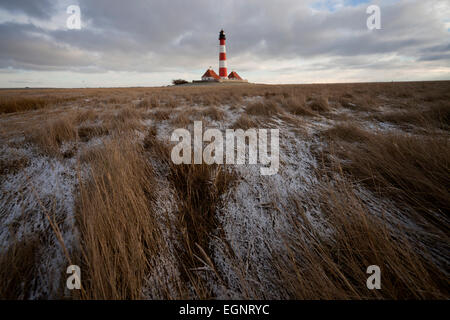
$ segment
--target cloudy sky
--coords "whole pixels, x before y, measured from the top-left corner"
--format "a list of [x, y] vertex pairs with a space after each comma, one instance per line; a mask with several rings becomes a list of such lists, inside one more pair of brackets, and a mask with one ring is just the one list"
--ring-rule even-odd
[[[424, 80], [450, 80], [450, 1], [444, 0], [196, 0], [0, 0], [0, 87], [88, 87], [168, 85], [174, 78], [198, 79], [209, 66], [218, 69], [218, 33], [222, 27], [226, 31], [228, 67], [254, 83], [301, 83]], [[366, 8], [375, 3], [381, 8], [381, 30], [368, 30]], [[81, 10], [81, 30], [67, 29], [68, 5], [78, 5]]]

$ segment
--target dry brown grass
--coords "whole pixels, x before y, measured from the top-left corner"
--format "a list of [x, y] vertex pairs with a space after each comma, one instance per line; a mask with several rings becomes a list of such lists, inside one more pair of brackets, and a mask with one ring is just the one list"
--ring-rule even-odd
[[169, 108], [173, 108], [172, 109], [177, 107], [178, 106], [178, 102], [177, 99], [172, 96], [168, 96], [165, 100], [165, 107]]
[[[448, 139], [437, 136], [408, 136], [389, 133], [370, 133], [353, 126], [344, 127], [340, 126], [325, 132], [335, 142], [330, 148], [336, 151], [339, 158], [348, 160], [341, 166], [378, 194], [392, 198], [412, 208], [414, 212], [420, 213], [422, 218], [431, 223], [437, 228], [448, 234], [450, 203], [450, 196], [449, 192], [450, 180], [449, 176], [450, 168], [450, 143]], [[360, 144], [342, 143], [340, 139], [345, 139], [351, 142], [356, 141]]]
[[201, 99], [201, 103], [205, 106], [215, 106], [221, 103], [221, 100], [219, 95], [217, 94], [206, 94], [205, 96], [204, 94], [202, 101]]
[[149, 262], [151, 256], [158, 253], [160, 236], [151, 203], [154, 192], [154, 184], [152, 170], [148, 163], [136, 145], [132, 147], [126, 139], [105, 145], [97, 154], [94, 161], [90, 163], [92, 167], [91, 178], [88, 182], [80, 184], [80, 196], [78, 200], [77, 219], [81, 235], [81, 260], [85, 278], [82, 297], [89, 299], [140, 299], [142, 295], [142, 286], [146, 275], [151, 272]]
[[125, 134], [142, 128], [141, 117], [140, 113], [134, 108], [130, 107], [120, 107], [117, 114], [111, 113], [104, 114], [101, 118], [102, 122], [97, 122], [93, 123], [89, 121], [101, 119], [99, 115], [88, 110], [80, 113], [76, 112], [67, 112], [50, 119], [37, 122], [26, 129], [25, 134], [27, 141], [32, 143], [38, 147], [44, 153], [54, 156], [73, 156], [72, 151], [67, 154], [61, 153], [61, 147], [64, 142], [72, 142], [76, 145], [79, 140], [86, 142], [94, 137], [112, 134]]
[[22, 112], [26, 111], [42, 109], [51, 106], [56, 106], [68, 103], [69, 102], [75, 100], [75, 98], [71, 97], [40, 96], [36, 97], [7, 96], [6, 96], [2, 96], [0, 99], [0, 113], [7, 113]]
[[241, 129], [246, 130], [251, 128], [255, 128], [257, 126], [257, 122], [253, 119], [248, 116], [247, 114], [243, 113], [235, 122], [232, 126], [233, 129]]
[[135, 107], [142, 108], [146, 108], [144, 109], [153, 108], [157, 108], [161, 106], [160, 101], [158, 97], [153, 95], [149, 98], [145, 98], [138, 102], [137, 106]]
[[373, 111], [377, 103], [379, 103], [378, 98], [373, 94], [369, 93], [365, 91], [364, 92], [358, 93], [354, 92], [353, 94], [347, 92], [343, 94], [339, 97], [333, 97], [329, 98], [336, 101], [340, 106], [345, 108], [350, 109], [357, 111]]
[[[299, 199], [297, 209], [298, 215], [288, 215], [293, 230], [285, 236], [286, 252], [282, 253], [274, 250], [272, 263], [276, 272], [274, 276], [276, 286], [282, 289], [284, 298], [296, 299], [444, 299], [449, 293], [445, 274], [436, 267], [430, 259], [419, 254], [417, 248], [407, 240], [405, 230], [400, 226], [394, 231], [388, 227], [388, 222], [371, 214], [365, 205], [354, 193], [351, 180], [342, 179], [330, 181], [326, 177], [316, 195], [327, 218], [327, 225], [332, 234], [332, 237], [320, 233], [313, 227], [304, 213]], [[382, 285], [381, 290], [368, 290], [366, 286], [367, 275], [366, 270], [369, 265], [378, 265], [381, 270]]]
[[274, 101], [270, 100], [266, 100], [264, 101], [260, 101], [249, 104], [246, 108], [246, 110], [247, 114], [251, 115], [266, 116], [271, 116], [283, 113], [283, 111]]
[[177, 257], [181, 276], [181, 280], [184, 284], [179, 293], [182, 298], [213, 298], [212, 292], [207, 282], [208, 271], [204, 269], [206, 260], [210, 269], [215, 269], [209, 250], [210, 238], [218, 226], [216, 211], [222, 201], [221, 197], [232, 185], [236, 178], [235, 174], [224, 166], [200, 164], [202, 165], [188, 164], [175, 165], [170, 159], [170, 148], [163, 142], [156, 139], [157, 133], [155, 128], [151, 128], [144, 140], [143, 147], [168, 169], [168, 181], [176, 193], [176, 199], [177, 207], [173, 224], [165, 227], [171, 230], [178, 240], [177, 245]]
[[363, 142], [367, 141], [369, 134], [367, 131], [365, 131], [358, 126], [354, 124], [348, 122], [343, 124], [339, 124], [325, 131], [323, 135], [331, 139], [334, 139], [338, 138], [345, 141], [350, 142]]
[[448, 101], [447, 102], [440, 101], [422, 110], [416, 107], [412, 107], [407, 109], [397, 110], [375, 115], [374, 118], [383, 122], [388, 122], [403, 126], [408, 126], [412, 125], [421, 127], [425, 129], [436, 128], [444, 130], [450, 130], [450, 104]]
[[311, 107], [306, 104], [306, 100], [304, 96], [294, 96], [296, 97], [291, 97], [287, 99], [284, 99], [282, 103], [282, 107], [287, 111], [295, 115], [304, 116], [313, 116], [317, 115], [317, 113], [311, 109]]
[[[411, 136], [365, 131], [352, 122], [337, 126], [322, 133], [328, 144], [323, 156], [326, 160], [317, 171], [317, 189], [311, 196], [323, 212], [326, 232], [319, 231], [306, 215], [304, 199], [292, 194], [292, 209], [276, 211], [288, 220], [289, 228], [278, 235], [284, 239], [284, 249], [267, 242], [271, 265], [270, 290], [260, 291], [264, 286], [252, 266], [235, 256], [222, 231], [217, 218], [219, 208], [226, 205], [225, 194], [232, 189], [238, 176], [226, 166], [188, 165], [174, 166], [170, 159], [170, 143], [158, 140], [156, 127], [145, 128], [140, 121], [146, 116], [157, 122], [169, 119], [174, 107], [188, 103], [187, 108], [167, 122], [174, 127], [184, 127], [192, 123], [194, 116], [222, 122], [225, 115], [219, 104], [241, 105], [244, 97], [258, 97], [257, 102], [249, 104], [232, 128], [249, 129], [275, 115], [300, 127], [306, 116], [332, 117], [332, 110], [340, 106], [357, 111], [371, 112], [388, 101], [397, 107], [394, 111], [369, 116], [381, 121], [448, 130], [449, 82], [422, 83], [303, 85], [274, 86], [262, 85], [161, 88], [46, 90], [4, 91], [1, 113], [42, 109], [42, 118], [33, 118], [23, 124], [27, 142], [32, 142], [40, 151], [61, 158], [61, 145], [65, 142], [83, 143], [96, 136], [109, 135], [103, 144], [85, 149], [77, 156], [78, 163], [89, 169], [87, 181], [80, 178], [77, 192], [76, 219], [80, 235], [80, 250], [71, 257], [82, 269], [82, 292], [72, 298], [93, 299], [141, 299], [149, 276], [157, 278], [156, 298], [215, 298], [209, 281], [226, 286], [227, 282], [213, 261], [212, 236], [224, 245], [242, 289], [241, 296], [247, 298], [330, 299], [447, 299], [449, 295], [446, 266], [435, 265], [436, 250], [447, 261], [448, 235], [450, 144], [444, 133], [427, 132]], [[32, 279], [36, 276], [36, 251], [43, 246], [37, 239], [31, 238], [14, 244], [0, 256], [0, 298], [28, 298]], [[393, 200], [427, 235], [409, 229], [386, 216], [375, 216], [355, 191], [356, 184], [366, 186], [376, 197]], [[175, 214], [172, 218], [156, 216], [155, 200], [160, 187], [158, 179], [163, 179], [174, 193]], [[366, 287], [366, 268], [374, 263], [382, 269], [382, 290], [369, 291]], [[177, 274], [168, 277], [158, 257], [167, 252], [169, 242], [175, 249]], [[0, 162], [0, 174], [20, 171], [29, 162], [20, 158]], [[74, 101], [83, 101], [82, 111], [62, 113], [51, 107]], [[135, 130], [146, 134], [142, 144], [135, 139]], [[131, 102], [139, 98], [141, 102], [134, 106]], [[102, 101], [107, 104], [96, 110]], [[189, 109], [193, 103], [202, 105]], [[16, 115], [2, 115], [7, 119]]]
[[0, 298], [8, 300], [29, 299], [32, 291], [32, 281], [36, 274], [36, 264], [38, 263], [37, 254], [40, 247], [39, 237], [37, 236], [27, 238], [20, 241], [16, 241], [4, 252], [0, 253]]
[[97, 137], [107, 135], [110, 133], [110, 130], [106, 127], [102, 125], [90, 125], [88, 126], [82, 126], [78, 127], [78, 136], [81, 141], [86, 142], [95, 137]]
[[28, 157], [21, 155], [15, 155], [17, 156], [12, 155], [9, 159], [0, 159], [0, 177], [3, 175], [10, 174], [14, 174], [18, 172], [29, 164], [30, 159]]
[[27, 140], [38, 146], [43, 152], [52, 155], [61, 156], [60, 149], [63, 142], [76, 141], [77, 137], [77, 131], [75, 123], [75, 119], [73, 115], [70, 114], [61, 116], [56, 119], [50, 119], [45, 122], [40, 124], [39, 127], [31, 127], [26, 133]]
[[216, 213], [216, 209], [220, 201], [220, 196], [228, 189], [235, 179], [235, 176], [223, 166], [210, 166], [205, 164], [199, 165], [171, 165], [171, 169], [169, 179], [177, 191], [178, 199], [177, 225], [176, 228], [180, 241], [179, 258], [181, 268], [182, 278], [187, 283], [187, 287], [192, 286], [195, 292], [195, 296], [202, 299], [207, 299], [213, 297], [211, 289], [208, 285], [204, 273], [200, 270], [205, 266], [203, 261], [211, 261], [211, 255], [209, 251], [209, 242], [213, 231], [217, 228]]
[[185, 112], [181, 111], [170, 120], [171, 125], [174, 127], [180, 128], [188, 126], [192, 122], [190, 118], [190, 114], [191, 116], [192, 112]]
[[225, 115], [224, 111], [217, 107], [213, 106], [211, 106], [202, 111], [202, 115], [210, 118], [215, 121], [217, 121], [224, 120], [225, 116]]
[[159, 110], [155, 112], [154, 111], [152, 118], [156, 120], [166, 120], [170, 119], [170, 116], [171, 112], [167, 110]]
[[91, 122], [95, 121], [99, 119], [99, 114], [91, 108], [80, 111], [76, 116], [76, 123]]
[[327, 98], [323, 96], [318, 96], [320, 97], [315, 97], [310, 99], [307, 104], [308, 104], [309, 108], [310, 108], [315, 111], [322, 112], [327, 112], [331, 110], [328, 98]]
[[[438, 82], [411, 82], [377, 83], [337, 84], [285, 85], [255, 85], [251, 84], [237, 85], [199, 86], [177, 87], [145, 88], [72, 89], [51, 89], [5, 90], [0, 91], [1, 96], [0, 113], [30, 110], [43, 107], [84, 99], [89, 99], [89, 103], [81, 100], [84, 105], [95, 105], [102, 102], [120, 105], [129, 103], [132, 99], [131, 97], [144, 99], [143, 107], [150, 108], [161, 106], [175, 107], [178, 103], [177, 99], [205, 105], [232, 104], [240, 103], [243, 97], [258, 96], [280, 101], [291, 97], [309, 97], [316, 99], [321, 96], [326, 97], [337, 104], [341, 101], [349, 102], [355, 104], [357, 109], [371, 107], [375, 104], [385, 101], [383, 97], [399, 103], [415, 103], [435, 104], [448, 101], [450, 97], [449, 83], [445, 81]], [[324, 106], [318, 106], [320, 110]], [[319, 105], [323, 103], [319, 100]]]
[[110, 113], [103, 116], [103, 122], [102, 126], [105, 128], [102, 130], [109, 130], [110, 132], [114, 132], [120, 135], [127, 134], [136, 130], [142, 130], [143, 126], [141, 120], [143, 116], [138, 109], [131, 106], [127, 106], [125, 107], [120, 107], [117, 113]]

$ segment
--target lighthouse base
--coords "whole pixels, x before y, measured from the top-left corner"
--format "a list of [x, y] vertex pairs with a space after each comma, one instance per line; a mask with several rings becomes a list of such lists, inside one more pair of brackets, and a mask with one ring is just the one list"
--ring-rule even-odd
[[222, 79], [218, 80], [218, 82], [229, 83], [248, 83], [248, 80], [237, 80], [225, 79]]
[[193, 80], [193, 83], [229, 83], [248, 83], [248, 80], [240, 80], [222, 79], [216, 79], [212, 80]]

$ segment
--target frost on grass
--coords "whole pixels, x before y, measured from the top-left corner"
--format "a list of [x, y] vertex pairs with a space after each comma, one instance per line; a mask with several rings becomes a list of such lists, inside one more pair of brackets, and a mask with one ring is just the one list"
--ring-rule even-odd
[[[47, 157], [34, 155], [29, 149], [16, 149], [16, 152], [27, 156], [29, 160], [28, 165], [17, 172], [1, 176], [0, 197], [0, 248], [3, 253], [15, 242], [37, 237], [39, 242], [38, 252], [34, 253], [34, 266], [37, 271], [33, 280], [33, 289], [28, 298], [33, 299], [56, 297], [61, 289], [61, 277], [68, 264], [62, 247], [50, 225], [49, 218], [57, 225], [61, 233], [64, 244], [69, 252], [73, 249], [77, 237], [74, 226], [74, 192], [77, 179], [73, 162], [69, 160], [62, 161]], [[3, 158], [8, 156], [11, 151], [4, 149], [0, 151]]]
[[[271, 281], [273, 270], [269, 263], [272, 250], [285, 250], [282, 234], [286, 234], [289, 228], [288, 220], [286, 215], [293, 214], [290, 199], [294, 197], [301, 199], [306, 198], [315, 182], [312, 173], [317, 164], [310, 150], [311, 143], [291, 131], [287, 126], [280, 127], [280, 168], [278, 174], [271, 176], [260, 176], [260, 165], [236, 165], [234, 168], [240, 178], [236, 186], [230, 190], [228, 194], [224, 196], [226, 200], [224, 206], [218, 209], [219, 222], [223, 230], [226, 241], [222, 241], [219, 237], [214, 238], [212, 245], [215, 254], [214, 259], [220, 271], [224, 276], [226, 285], [215, 285], [216, 294], [220, 298], [257, 298], [261, 297], [272, 298], [280, 298]], [[318, 218], [315, 212], [315, 206], [313, 203], [307, 210], [307, 215], [313, 224]], [[246, 278], [247, 283], [242, 283], [242, 278]], [[247, 287], [251, 287], [250, 293]]]
[[[392, 110], [392, 106], [380, 107], [373, 111], [357, 110], [357, 104], [349, 103], [349, 108], [338, 108], [330, 101], [331, 110], [311, 116], [300, 116], [283, 113], [271, 117], [255, 116], [252, 122], [257, 128], [278, 128], [280, 132], [280, 166], [278, 174], [273, 176], [260, 176], [260, 165], [232, 166], [238, 178], [223, 196], [223, 200], [216, 209], [218, 223], [208, 242], [213, 264], [205, 265], [206, 278], [215, 298], [284, 298], [283, 291], [273, 282], [274, 270], [270, 262], [274, 252], [281, 255], [286, 252], [285, 237], [294, 231], [291, 218], [306, 220], [319, 234], [329, 236], [333, 235], [321, 209], [320, 188], [328, 187], [321, 180], [321, 175], [330, 174], [322, 171], [320, 154], [328, 145], [321, 139], [322, 132], [341, 123], [351, 123], [371, 131], [411, 134], [401, 126], [376, 120], [372, 113]], [[33, 289], [27, 298], [61, 297], [60, 292], [64, 286], [65, 272], [68, 263], [62, 247], [49, 223], [46, 213], [59, 228], [70, 256], [79, 242], [74, 220], [74, 196], [77, 191], [76, 158], [89, 158], [90, 152], [115, 136], [110, 134], [90, 136], [82, 141], [63, 141], [60, 147], [61, 158], [51, 158], [26, 145], [19, 131], [4, 130], [4, 138], [14, 138], [16, 142], [0, 147], [0, 251], [4, 252], [16, 242], [32, 237], [39, 240], [38, 251], [33, 258], [37, 269], [33, 274]], [[167, 181], [168, 167], [151, 149], [147, 156], [156, 173], [155, 181], [156, 191], [154, 209], [164, 242], [160, 253], [149, 260], [152, 271], [144, 280], [142, 296], [146, 298], [183, 298], [186, 283], [180, 281], [181, 262], [177, 258], [178, 231], [175, 226], [178, 201], [175, 188]], [[265, 100], [263, 95], [250, 95], [240, 100], [241, 105], [206, 106], [197, 104], [167, 106], [163, 102], [160, 107], [145, 109], [139, 114], [143, 117], [132, 138], [134, 143], [141, 143], [150, 129], [156, 128], [156, 139], [169, 145], [171, 133], [178, 127], [184, 127], [192, 132], [193, 121], [203, 121], [203, 130], [213, 127], [223, 131], [232, 127], [246, 113], [245, 105]], [[355, 181], [351, 186], [355, 194], [373, 214], [411, 231], [411, 241], [415, 241], [415, 235], [425, 232], [389, 199], [381, 199]], [[28, 122], [56, 116], [53, 112], [31, 111], [24, 120], [23, 115], [12, 115], [0, 121], [5, 126], [12, 121], [20, 128], [26, 127]], [[120, 110], [116, 108], [93, 108], [94, 113], [110, 120], [118, 116]], [[102, 120], [87, 119], [80, 124], [82, 128], [102, 126]], [[445, 248], [435, 246], [435, 258], [446, 254]], [[89, 170], [79, 169], [83, 180], [89, 178]], [[219, 116], [207, 107], [219, 108]], [[130, 100], [132, 105], [138, 105], [142, 100]], [[430, 234], [429, 243], [437, 242]], [[335, 182], [339, 178], [340, 172], [335, 173]], [[338, 185], [331, 181], [329, 188]], [[218, 270], [207, 269], [212, 265]]]
[[[223, 277], [222, 281], [210, 283], [218, 298], [260, 298], [279, 299], [284, 297], [280, 289], [273, 281], [273, 267], [270, 262], [274, 252], [287, 254], [287, 247], [283, 238], [291, 232], [295, 232], [290, 224], [290, 218], [306, 219], [315, 231], [326, 237], [332, 237], [332, 232], [321, 209], [322, 200], [317, 190], [325, 187], [319, 177], [320, 171], [316, 152], [325, 143], [320, 138], [320, 132], [330, 127], [333, 121], [326, 119], [315, 119], [309, 122], [302, 131], [278, 118], [274, 117], [265, 122], [267, 128], [273, 127], [280, 129], [280, 166], [278, 174], [271, 176], [262, 176], [259, 171], [260, 165], [235, 165], [234, 169], [240, 178], [237, 183], [224, 197], [223, 207], [217, 208], [219, 227], [210, 244], [216, 266]], [[386, 200], [379, 200], [370, 192], [357, 183], [353, 190], [368, 207], [370, 214], [381, 216], [388, 212], [398, 220], [404, 217], [394, 204]], [[406, 225], [410, 221], [404, 220], [402, 225]]]
[[153, 257], [150, 262], [152, 273], [146, 277], [142, 292], [143, 297], [147, 299], [161, 299], [178, 297], [178, 293], [180, 274], [175, 250], [176, 236], [169, 226], [173, 225], [176, 219], [175, 214], [177, 209], [175, 192], [167, 179], [167, 174], [168, 170], [167, 166], [158, 159], [150, 155], [149, 160], [152, 166], [155, 170], [155, 177], [158, 187], [155, 193], [154, 207], [156, 220], [162, 233], [162, 237], [165, 241], [161, 245], [162, 247], [159, 254]]

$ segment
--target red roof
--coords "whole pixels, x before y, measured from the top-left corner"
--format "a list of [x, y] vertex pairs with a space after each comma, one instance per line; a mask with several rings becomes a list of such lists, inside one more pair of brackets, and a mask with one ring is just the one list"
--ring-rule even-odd
[[229, 79], [242, 80], [242, 78], [234, 71], [232, 71], [228, 76]]
[[216, 79], [220, 79], [220, 77], [213, 71], [215, 70], [209, 69], [204, 73], [205, 74], [201, 77], [203, 78], [204, 77], [208, 77]]

